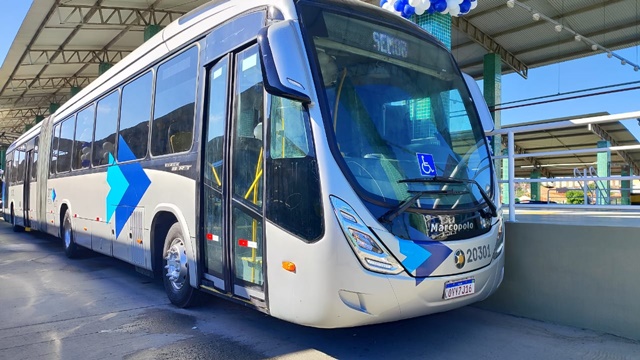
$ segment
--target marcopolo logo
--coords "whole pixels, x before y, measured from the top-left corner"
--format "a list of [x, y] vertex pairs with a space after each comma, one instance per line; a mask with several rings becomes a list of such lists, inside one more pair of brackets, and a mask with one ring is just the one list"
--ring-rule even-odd
[[428, 236], [433, 240], [444, 240], [451, 236], [463, 232], [475, 230], [476, 225], [474, 221], [466, 219], [466, 221], [459, 221], [462, 219], [456, 219], [456, 216], [452, 215], [425, 215], [425, 223]]
[[469, 221], [461, 224], [454, 223], [448, 224], [436, 223], [432, 221], [430, 225], [429, 231], [432, 232], [448, 233], [452, 234], [456, 233], [460, 231], [471, 230], [474, 228], [474, 223]]

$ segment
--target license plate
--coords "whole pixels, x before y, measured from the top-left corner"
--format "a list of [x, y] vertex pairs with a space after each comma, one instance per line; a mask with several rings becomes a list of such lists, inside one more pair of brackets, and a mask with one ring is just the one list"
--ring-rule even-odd
[[466, 278], [466, 279], [450, 281], [445, 283], [444, 294], [444, 299], [451, 299], [465, 296], [473, 294], [475, 291], [475, 278]]

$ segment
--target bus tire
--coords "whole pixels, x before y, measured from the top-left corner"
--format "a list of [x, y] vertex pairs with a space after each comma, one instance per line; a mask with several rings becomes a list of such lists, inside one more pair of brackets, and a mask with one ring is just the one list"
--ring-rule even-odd
[[62, 237], [65, 255], [69, 258], [77, 258], [79, 254], [80, 250], [78, 246], [75, 242], [74, 236], [72, 228], [71, 216], [68, 210], [65, 214], [61, 233]]
[[188, 264], [188, 257], [186, 252], [185, 241], [179, 223], [174, 223], [169, 230], [165, 239], [163, 250], [163, 271], [162, 271], [165, 290], [168, 297], [172, 304], [181, 308], [186, 308], [195, 305], [198, 293], [190, 284]]
[[16, 224], [17, 222], [14, 212], [13, 207], [11, 209], [11, 218], [12, 230], [15, 232], [23, 232], [25, 228]]

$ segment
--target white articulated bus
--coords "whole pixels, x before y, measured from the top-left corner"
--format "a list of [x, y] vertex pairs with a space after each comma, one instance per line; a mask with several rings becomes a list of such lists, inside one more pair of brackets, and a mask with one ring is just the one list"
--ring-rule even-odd
[[344, 327], [398, 320], [452, 309], [484, 299], [496, 290], [503, 278], [504, 235], [497, 183], [483, 126], [491, 123], [489, 112], [473, 80], [460, 72], [449, 50], [414, 24], [380, 8], [350, 0], [216, 0], [198, 8], [165, 28], [16, 141], [8, 150], [5, 212], [16, 230], [27, 228], [62, 237], [66, 254], [74, 258], [82, 247], [124, 260], [149, 273], [161, 274], [170, 301], [181, 308], [191, 305], [200, 290], [233, 299], [284, 320], [315, 327]]

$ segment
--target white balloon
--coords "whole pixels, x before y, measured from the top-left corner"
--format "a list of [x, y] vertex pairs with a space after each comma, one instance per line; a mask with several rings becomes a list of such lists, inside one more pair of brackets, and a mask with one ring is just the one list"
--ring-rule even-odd
[[391, 7], [389, 2], [388, 2], [384, 4], [383, 4], [382, 8], [386, 10], [391, 10]]
[[422, 2], [422, 0], [409, 0], [409, 5], [411, 5], [413, 7], [417, 8]]
[[470, 10], [471, 10], [475, 9], [478, 3], [477, 1], [471, 1], [471, 3]]
[[425, 11], [426, 10], [420, 7], [417, 7], [415, 11], [416, 15], [418, 15], [419, 16], [424, 14]]
[[463, 0], [458, 0], [458, 4], [460, 4], [465, 1]]
[[456, 3], [456, 7], [448, 8], [450, 16], [456, 17], [460, 15], [460, 9], [458, 5]]
[[445, 10], [440, 13], [442, 14], [448, 14], [449, 12], [449, 8], [446, 8]]

